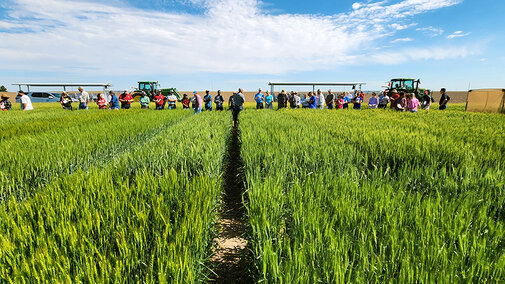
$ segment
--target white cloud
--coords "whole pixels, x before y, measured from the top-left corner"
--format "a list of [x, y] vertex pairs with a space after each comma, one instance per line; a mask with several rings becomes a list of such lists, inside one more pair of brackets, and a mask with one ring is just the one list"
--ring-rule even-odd
[[410, 42], [414, 40], [412, 38], [408, 38], [408, 37], [406, 38], [399, 38], [392, 41], [391, 42], [391, 43], [406, 42]]
[[417, 28], [416, 31], [420, 31], [425, 33], [432, 37], [434, 37], [441, 36], [444, 32], [444, 30], [442, 29], [430, 26], [429, 27]]
[[295, 70], [313, 70], [341, 64], [350, 64], [367, 59], [360, 56], [364, 46], [371, 45], [377, 40], [393, 35], [400, 27], [413, 25], [409, 23], [393, 25], [414, 15], [457, 4], [461, 0], [404, 0], [391, 5], [386, 2], [355, 3], [351, 12], [329, 16], [302, 15], [294, 14], [269, 15], [262, 11], [260, 0], [188, 0], [194, 5], [200, 5], [205, 11], [205, 15], [191, 15], [173, 12], [150, 12], [142, 10], [93, 2], [60, 0], [11, 0], [7, 19], [0, 20], [0, 28], [8, 31], [1, 32], [0, 61], [5, 69], [42, 70], [64, 72], [95, 72], [106, 75], [138, 74], [166, 74], [186, 72], [236, 72], [260, 74], [279, 74]]
[[462, 31], [457, 31], [452, 34], [447, 36], [448, 39], [452, 39], [461, 37], [465, 37], [471, 34], [472, 33], [465, 33]]
[[411, 48], [388, 52], [382, 52], [370, 55], [369, 55], [372, 61], [377, 63], [393, 65], [394, 64], [399, 64], [413, 61], [426, 60], [433, 60], [450, 59], [463, 58], [472, 55], [478, 54], [479, 47], [472, 46], [474, 47], [437, 47], [415, 48]]

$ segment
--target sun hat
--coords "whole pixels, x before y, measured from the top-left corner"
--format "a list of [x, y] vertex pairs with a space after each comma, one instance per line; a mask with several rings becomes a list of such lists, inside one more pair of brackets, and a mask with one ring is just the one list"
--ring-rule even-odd
[[194, 90], [193, 94], [197, 94], [199, 92], [195, 91]]
[[9, 95], [3, 94], [0, 96], [3, 98], [7, 98], [7, 99], [11, 97], [7, 96]]
[[19, 92], [18, 90], [18, 94], [25, 94], [24, 91], [20, 90]]

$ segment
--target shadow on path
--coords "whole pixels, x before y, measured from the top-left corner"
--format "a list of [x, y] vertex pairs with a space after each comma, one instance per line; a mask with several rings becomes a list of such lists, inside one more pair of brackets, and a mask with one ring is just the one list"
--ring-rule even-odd
[[222, 212], [220, 212], [217, 227], [219, 231], [218, 235], [214, 240], [214, 252], [211, 261], [215, 277], [211, 282], [218, 283], [253, 283], [249, 269], [250, 267], [248, 252], [248, 242], [246, 239], [247, 228], [246, 211], [242, 201], [242, 196], [245, 190], [244, 173], [244, 165], [241, 156], [241, 152], [240, 133], [237, 126], [233, 126], [228, 146], [224, 169], [223, 182], [224, 191]]

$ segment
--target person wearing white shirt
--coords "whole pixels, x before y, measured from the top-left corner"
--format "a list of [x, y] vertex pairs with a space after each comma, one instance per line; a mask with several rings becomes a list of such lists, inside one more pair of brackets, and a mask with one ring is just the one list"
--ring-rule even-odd
[[325, 97], [323, 93], [322, 93], [320, 89], [318, 89], [317, 92], [317, 108], [322, 109], [324, 108], [325, 104]]
[[27, 96], [23, 91], [19, 91], [18, 94], [22, 97], [20, 98], [21, 104], [21, 108], [23, 111], [27, 111], [32, 110], [34, 109], [31, 101], [30, 97]]
[[84, 91], [82, 87], [79, 87], [78, 90], [80, 94], [79, 95], [79, 109], [82, 110], [87, 110], [88, 108], [89, 99], [89, 95], [88, 93]]

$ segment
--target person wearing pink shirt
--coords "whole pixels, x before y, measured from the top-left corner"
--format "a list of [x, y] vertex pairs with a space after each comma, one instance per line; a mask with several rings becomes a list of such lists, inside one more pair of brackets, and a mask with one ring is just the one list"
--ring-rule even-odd
[[418, 112], [418, 108], [420, 105], [420, 103], [418, 99], [412, 93], [408, 95], [409, 99], [407, 105], [407, 111], [411, 112], [416, 113]]

